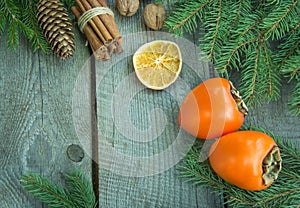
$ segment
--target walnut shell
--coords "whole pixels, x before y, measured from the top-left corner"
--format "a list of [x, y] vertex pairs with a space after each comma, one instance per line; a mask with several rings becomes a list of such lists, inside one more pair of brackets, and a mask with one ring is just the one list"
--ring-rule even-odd
[[117, 0], [116, 3], [116, 7], [120, 14], [124, 16], [131, 16], [135, 14], [139, 8], [139, 0]]
[[144, 8], [143, 15], [144, 21], [146, 25], [150, 28], [154, 30], [158, 30], [162, 28], [163, 25], [166, 18], [166, 11], [164, 7], [160, 4], [149, 4]]

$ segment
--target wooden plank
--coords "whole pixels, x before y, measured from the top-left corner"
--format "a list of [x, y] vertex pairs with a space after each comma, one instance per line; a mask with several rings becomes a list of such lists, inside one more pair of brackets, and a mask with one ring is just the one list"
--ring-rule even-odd
[[288, 104], [289, 98], [289, 94], [292, 90], [293, 86], [292, 84], [284, 84], [281, 89], [281, 96], [279, 100], [268, 103], [263, 103], [262, 106], [250, 109], [249, 116], [245, 119], [245, 124], [257, 126], [267, 129], [271, 131], [275, 134], [283, 138], [286, 138], [297, 141], [299, 142], [299, 148], [300, 146], [300, 130], [299, 126], [300, 122], [300, 116], [295, 116], [290, 110]]
[[[180, 79], [168, 89], [163, 91], [154, 91], [144, 88], [137, 79], [134, 74], [132, 63], [132, 53], [141, 45], [152, 40], [170, 38], [162, 34], [154, 32], [138, 33], [147, 30], [141, 17], [142, 11], [147, 2], [141, 2], [140, 8], [137, 14], [131, 17], [122, 17], [115, 11], [115, 19], [122, 33], [125, 37], [124, 53], [120, 55], [114, 55], [110, 61], [105, 63], [96, 62], [96, 69], [97, 112], [99, 140], [99, 197], [100, 207], [218, 207], [222, 207], [222, 199], [214, 194], [208, 189], [192, 186], [178, 177], [175, 164], [169, 163], [181, 153], [177, 148], [186, 145], [176, 140], [178, 136], [186, 137], [188, 142], [194, 139], [183, 132], [179, 133], [180, 129], [177, 124], [177, 116], [180, 103], [186, 93], [204, 79], [210, 78], [208, 63], [199, 63], [197, 52], [185, 45], [184, 41], [179, 43], [185, 57], [197, 55], [193, 63], [188, 62], [184, 64]], [[113, 1], [109, 1], [110, 8], [114, 9]], [[196, 37], [189, 37], [193, 43]], [[193, 69], [198, 68], [198, 73]]]
[[[126, 37], [130, 34], [130, 44], [126, 45], [129, 40], [125, 38], [124, 55], [115, 55], [109, 63], [96, 63], [97, 116], [98, 120], [99, 144], [99, 193], [100, 207], [223, 207], [223, 199], [213, 194], [210, 190], [185, 183], [177, 176], [176, 165], [169, 168], [168, 158], [164, 158], [158, 163], [154, 156], [159, 155], [174, 143], [174, 139], [178, 134], [179, 128], [176, 124], [179, 103], [174, 96], [174, 91], [183, 96], [184, 92], [180, 92], [178, 81], [168, 90], [160, 92], [145, 89], [141, 90], [142, 86], [134, 76], [131, 62], [133, 51], [145, 42], [162, 38], [154, 32], [150, 32], [141, 36], [137, 32], [146, 31], [141, 15], [145, 4], [150, 2], [141, 2], [139, 12], [132, 17], [123, 17], [116, 13], [115, 17], [121, 31]], [[291, 116], [286, 106], [287, 100], [286, 92], [290, 89], [287, 85], [282, 91], [282, 99], [264, 106], [265, 108], [252, 109], [245, 123], [260, 126], [272, 130], [282, 136], [299, 139], [299, 117]], [[197, 58], [198, 67], [205, 72], [200, 76], [191, 68], [185, 65], [180, 77], [180, 82], [186, 83], [191, 89], [208, 77], [218, 76], [209, 69], [208, 63], [200, 65]], [[150, 174], [147, 167], [160, 168], [166, 170], [156, 174]], [[198, 36], [185, 35], [191, 41], [197, 44]], [[151, 136], [157, 133], [158, 137], [150, 137], [144, 132], [151, 131]], [[110, 8], [114, 9], [113, 1], [109, 1]], [[186, 133], [185, 137], [190, 137]], [[148, 161], [148, 166], [144, 164]]]
[[[76, 50], [73, 58], [66, 61], [60, 60], [56, 57], [52, 55], [47, 56], [40, 53], [33, 53], [31, 47], [23, 37], [20, 41], [20, 46], [14, 51], [7, 50], [5, 44], [1, 44], [0, 57], [1, 57], [0, 74], [0, 127], [1, 143], [0, 148], [1, 152], [0, 159], [0, 203], [2, 207], [42, 207], [42, 205], [37, 199], [32, 197], [21, 187], [19, 182], [21, 175], [30, 171], [36, 172], [48, 177], [55, 182], [61, 182], [61, 174], [75, 167], [84, 169], [87, 174], [91, 174], [91, 161], [87, 154], [82, 151], [82, 145], [73, 121], [73, 111], [72, 107], [73, 91], [77, 78], [81, 70], [83, 65], [89, 56], [89, 51], [84, 45], [84, 41], [80, 35], [76, 32]], [[90, 131], [84, 139], [90, 139], [91, 132]], [[5, 36], [0, 38], [1, 43], [5, 42]], [[87, 130], [92, 124], [88, 123]], [[91, 96], [87, 93], [86, 98]]]
[[[263, 128], [270, 131], [279, 136], [283, 138], [287, 138], [293, 140], [296, 142], [300, 142], [300, 130], [299, 126], [300, 122], [300, 116], [296, 116], [291, 112], [288, 104], [290, 97], [290, 92], [292, 91], [294, 84], [293, 82], [289, 83], [286, 79], [283, 79], [283, 82], [280, 93], [280, 98], [276, 101], [272, 101], [268, 103], [263, 101], [261, 105], [253, 106], [249, 106], [249, 113], [245, 120], [245, 125], [251, 126], [255, 126]], [[236, 73], [231, 74], [233, 84], [239, 89], [239, 86], [241, 81], [240, 74]]]

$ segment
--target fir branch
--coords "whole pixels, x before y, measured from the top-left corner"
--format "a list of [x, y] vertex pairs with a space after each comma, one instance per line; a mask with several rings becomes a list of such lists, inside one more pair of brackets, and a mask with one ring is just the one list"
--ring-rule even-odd
[[0, 3], [0, 36], [1, 36], [5, 28], [6, 24], [6, 19], [4, 9], [4, 1], [3, 1], [1, 2]]
[[243, 95], [243, 97], [248, 105], [249, 105], [253, 104], [256, 100], [256, 104], [258, 102], [256, 99], [256, 94], [260, 95], [260, 90], [256, 87], [261, 87], [259, 86], [261, 85], [257, 84], [259, 76], [258, 77], [259, 64], [259, 60], [261, 53], [260, 49], [261, 45], [261, 43], [257, 46], [249, 46], [246, 53], [247, 55], [246, 59], [247, 59], [244, 64], [244, 70], [242, 71], [241, 82], [242, 80], [241, 86], [241, 90], [240, 90]]
[[278, 99], [280, 96], [280, 90], [281, 82], [280, 71], [275, 67], [271, 61], [272, 52], [269, 48], [268, 42], [264, 41], [256, 45], [249, 45], [245, 54], [247, 54], [243, 63], [243, 69], [241, 72], [241, 83], [240, 90], [243, 95], [244, 100], [250, 105], [260, 104], [261, 99], [258, 97], [262, 97], [268, 101]]
[[274, 62], [277, 67], [285, 76], [290, 77], [290, 81], [294, 78], [298, 79], [299, 74], [295, 72], [298, 70], [294, 70], [299, 67], [300, 63], [299, 64], [300, 48], [300, 42], [299, 38], [300, 32], [299, 30], [294, 30], [296, 31], [291, 32], [285, 37], [283, 38], [282, 42], [277, 48], [280, 52], [281, 53], [277, 53], [271, 58], [275, 61]]
[[[36, 12], [36, 1], [34, 0], [26, 0], [26, 4], [23, 5], [23, 8], [29, 7], [33, 9], [24, 10], [23, 14], [23, 18], [22, 19], [26, 26], [23, 30], [25, 34], [28, 38], [32, 45], [33, 49], [34, 52], [40, 48], [43, 53], [47, 54], [51, 51], [50, 46], [46, 39], [42, 34], [42, 33], [41, 29], [37, 23]], [[26, 29], [30, 27], [30, 30]]]
[[[205, 34], [203, 39], [201, 36], [199, 40], [201, 49], [206, 53], [209, 59], [213, 61], [216, 65], [216, 69], [222, 73], [226, 71], [219, 70], [223, 68], [219, 63], [223, 56], [223, 50], [224, 48], [228, 49], [231, 43], [230, 38], [236, 35], [232, 29], [234, 23], [233, 22], [237, 15], [239, 7], [239, 2], [230, 2], [219, 0], [211, 3], [205, 12], [205, 17], [201, 19], [203, 19], [203, 23], [206, 30], [206, 34]], [[239, 39], [239, 37], [236, 38]]]
[[281, 2], [282, 4], [272, 11], [267, 17], [263, 19], [262, 26], [263, 28], [267, 28], [265, 32], [264, 36], [268, 37], [272, 36], [272, 39], [281, 39], [289, 29], [289, 28], [284, 25], [289, 25], [285, 22], [287, 18], [288, 20], [290, 16], [288, 15], [293, 16], [292, 12], [297, 8], [297, 4], [299, 3], [299, 0], [294, 0], [290, 1], [286, 0]]
[[265, 74], [267, 75], [266, 78], [267, 82], [265, 83], [267, 84], [266, 88], [265, 93], [267, 96], [269, 101], [272, 100], [277, 100], [280, 96], [280, 88], [279, 90], [280, 84], [280, 75], [279, 77], [280, 72], [278, 71], [276, 71], [276, 68], [277, 67], [273, 66], [271, 59], [272, 53], [270, 49], [264, 44], [262, 47], [265, 55], [265, 64], [267, 73]]
[[290, 82], [294, 79], [296, 83], [291, 93], [290, 94], [290, 98], [288, 104], [289, 105], [291, 110], [295, 115], [299, 115], [300, 113], [300, 61], [299, 63], [300, 57], [300, 43], [299, 38], [298, 38], [300, 33], [299, 30], [293, 30], [287, 37], [285, 37], [284, 42], [278, 46], [279, 50], [281, 50], [281, 53], [279, 53], [275, 56], [274, 57], [275, 62], [278, 64], [278, 68], [287, 78], [288, 76]]
[[251, 90], [249, 96], [246, 95], [246, 99], [248, 96], [248, 102], [252, 100], [254, 96], [256, 86], [257, 78], [258, 65], [260, 53], [260, 46], [259, 44], [256, 48], [255, 59], [253, 70], [253, 76], [252, 80], [251, 85], [250, 84]]
[[211, 44], [210, 51], [208, 55], [208, 58], [211, 59], [214, 57], [214, 53], [217, 40], [219, 32], [221, 17], [222, 4], [222, 0], [219, 0], [218, 4], [217, 8], [218, 6], [218, 11], [216, 19], [215, 29], [214, 30], [212, 39]]
[[95, 208], [97, 204], [92, 185], [90, 181], [89, 182], [83, 173], [83, 172], [77, 170], [65, 175], [67, 188], [69, 191], [70, 197], [75, 204], [79, 207], [90, 208]]
[[232, 30], [236, 25], [238, 21], [241, 11], [241, 10], [244, 0], [239, 0], [238, 7], [236, 11], [235, 17], [228, 32], [228, 36], [230, 35]]
[[278, 6], [281, 0], [260, 0], [258, 1], [252, 1], [252, 5], [255, 10], [261, 10], [265, 12], [267, 12], [273, 10], [275, 6]]
[[[198, 161], [200, 160], [201, 156], [198, 155], [200, 154], [197, 149], [201, 148], [201, 142], [195, 144], [191, 150], [186, 156], [184, 162], [184, 164], [182, 165], [177, 166], [178, 170], [180, 170], [180, 174], [179, 177], [183, 178], [188, 182], [193, 184], [194, 185], [200, 185], [203, 187], [207, 187], [214, 186], [220, 189], [226, 188], [226, 187], [222, 181], [222, 179], [218, 177], [217, 176], [209, 166], [208, 162], [204, 160], [205, 165], [198, 165]], [[206, 175], [200, 173], [204, 172], [207, 173]], [[197, 163], [194, 162], [197, 161]]]
[[[258, 10], [257, 12], [250, 15], [249, 13], [243, 14], [243, 19], [240, 19], [240, 24], [238, 28], [236, 30], [236, 34], [237, 34], [243, 37], [249, 34], [252, 35], [254, 34], [255, 36], [260, 32], [258, 28], [258, 26], [261, 22], [261, 14]], [[250, 8], [247, 8], [248, 13], [249, 12], [253, 9]]]
[[195, 185], [200, 185], [206, 187], [208, 187], [218, 194], [224, 194], [225, 198], [225, 203], [232, 207], [291, 207], [300, 205], [300, 152], [297, 146], [298, 144], [294, 143], [276, 136], [270, 132], [260, 128], [254, 127], [244, 127], [243, 130], [252, 130], [265, 132], [274, 138], [281, 150], [281, 154], [283, 161], [283, 168], [276, 182], [273, 183], [271, 187], [261, 191], [248, 191], [240, 189], [226, 182], [214, 173], [214, 172], [210, 167], [208, 161], [200, 162], [199, 158], [201, 154], [201, 149], [204, 142], [197, 140], [195, 144], [183, 160], [183, 165], [178, 166], [179, 176], [186, 179], [186, 181]]
[[186, 23], [193, 17], [202, 9], [206, 6], [211, 2], [213, 1], [207, 1], [203, 3], [193, 11], [186, 17], [176, 25], [172, 28], [172, 30], [176, 30], [180, 27], [181, 27]]
[[289, 59], [286, 60], [284, 65], [282, 66], [282, 70], [283, 74], [284, 74], [290, 77], [290, 80], [293, 79], [299, 80], [300, 78], [300, 62], [299, 64], [300, 56], [300, 52], [299, 55], [290, 56]]
[[298, 81], [295, 86], [291, 94], [291, 98], [288, 104], [290, 105], [291, 109], [294, 113], [296, 115], [300, 115], [300, 82]]
[[34, 196], [38, 197], [42, 202], [47, 203], [49, 207], [58, 208], [62, 207], [71, 208], [75, 208], [75, 206], [68, 196], [63, 188], [58, 186], [54, 184], [48, 179], [44, 178], [38, 174], [31, 173], [27, 175], [23, 175], [21, 179], [21, 184], [25, 189], [26, 190]]
[[[220, 68], [218, 71], [221, 73], [223, 73], [231, 66], [229, 65], [233, 65], [235, 69], [239, 69], [238, 68], [241, 63], [240, 60], [240, 56], [237, 54], [242, 47], [246, 47], [249, 44], [254, 43], [258, 40], [257, 39], [254, 39], [250, 40], [246, 40], [242, 42], [237, 44], [237, 47], [236, 44], [232, 47], [229, 47], [229, 50], [223, 52], [224, 57], [226, 57], [224, 63], [223, 62], [219, 62]], [[228, 48], [224, 48], [225, 50]], [[237, 63], [239, 64], [234, 64]]]
[[[39, 0], [16, 0], [18, 1], [10, 0], [4, 0], [0, 2], [0, 37], [6, 29], [7, 31], [7, 47], [11, 49], [15, 49], [19, 44], [20, 31], [22, 32], [32, 45], [34, 51], [40, 49], [46, 54], [50, 52], [50, 47], [48, 43], [43, 35], [39, 26], [37, 22], [36, 13], [36, 5]], [[76, 1], [70, 0], [62, 0], [66, 8], [70, 8], [74, 3]]]
[[34, 196], [35, 196], [52, 208], [64, 207], [69, 208], [95, 208], [97, 204], [95, 196], [93, 191], [92, 184], [84, 175], [80, 170], [75, 170], [65, 175], [66, 188], [54, 184], [48, 179], [38, 174], [30, 173], [27, 175], [22, 175], [20, 182], [23, 187], [26, 190]]
[[9, 23], [8, 26], [7, 30], [8, 36], [7, 45], [8, 43], [8, 48], [13, 49], [19, 44], [19, 33], [18, 29], [21, 28], [21, 29], [25, 28], [25, 27], [24, 23], [20, 20], [22, 9], [20, 4], [21, 3], [10, 0], [3, 0], [3, 4], [0, 5], [1, 6], [0, 10], [1, 9], [6, 17], [5, 20]]
[[10, 49], [14, 49], [19, 43], [19, 41], [18, 28], [16, 24], [10, 24], [8, 28], [7, 35], [8, 33], [8, 41], [7, 39], [8, 46]]
[[[286, 56], [280, 61], [279, 66], [279, 67], [283, 69], [282, 72], [285, 74], [292, 71], [291, 75], [292, 74], [293, 75], [296, 74], [292, 72], [294, 72], [294, 70], [290, 70], [289, 68], [283, 66], [291, 59], [293, 59], [293, 54], [300, 54], [300, 53], [295, 50], [298, 50], [299, 51], [300, 40], [299, 40], [296, 42], [291, 43], [294, 45], [289, 49], [288, 50]], [[298, 60], [299, 62], [299, 59]]]
[[168, 17], [168, 19], [165, 23], [164, 27], [168, 29], [171, 32], [179, 35], [183, 35], [183, 31], [191, 32], [195, 31], [198, 26], [197, 20], [201, 20], [201, 19], [204, 15], [204, 11], [203, 13], [204, 8], [208, 7], [209, 4], [215, 0], [197, 0], [195, 1], [187, 1], [176, 4], [175, 10]]
[[300, 21], [296, 26], [291, 29], [291, 33], [295, 32], [300, 26]]
[[[299, 0], [265, 0], [257, 1], [247, 0], [231, 1], [217, 0], [209, 2], [198, 0], [194, 2], [189, 1], [185, 3], [177, 4], [178, 8], [168, 16], [165, 24], [169, 31], [177, 33], [174, 28], [179, 29], [179, 35], [185, 31], [191, 33], [197, 29], [196, 19], [205, 29], [205, 35], [199, 39], [201, 49], [213, 63], [218, 72], [224, 75], [229, 74], [228, 71], [235, 70], [240, 70], [242, 79], [241, 82], [240, 91], [249, 106], [259, 104], [264, 100], [269, 101], [278, 99], [280, 96], [280, 88], [282, 80], [282, 74], [292, 77], [298, 77], [298, 66], [295, 62], [299, 49], [299, 8]], [[271, 40], [279, 41], [280, 45], [274, 50], [274, 46], [269, 44]], [[294, 92], [293, 96], [297, 96]]]

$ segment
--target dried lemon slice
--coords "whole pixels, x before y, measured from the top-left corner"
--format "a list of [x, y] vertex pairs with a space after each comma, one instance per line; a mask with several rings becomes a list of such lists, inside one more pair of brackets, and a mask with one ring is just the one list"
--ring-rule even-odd
[[133, 56], [133, 65], [137, 76], [140, 81], [147, 87], [151, 89], [157, 90], [161, 90], [166, 88], [172, 84], [178, 77], [181, 70], [182, 64], [182, 59], [180, 50], [177, 44], [171, 41], [157, 40], [145, 44], [138, 49]]

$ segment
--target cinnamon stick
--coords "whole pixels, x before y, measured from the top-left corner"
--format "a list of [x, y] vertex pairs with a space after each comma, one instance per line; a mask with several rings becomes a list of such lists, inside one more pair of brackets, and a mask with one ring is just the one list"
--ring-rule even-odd
[[[113, 38], [113, 39], [117, 39], [121, 38], [121, 35], [119, 30], [112, 16], [107, 14], [103, 14], [105, 15], [99, 15], [100, 18], [110, 33]], [[98, 0], [87, 0], [92, 6], [93, 7], [100, 7], [106, 5], [106, 4], [107, 3], [102, 1], [103, 5], [102, 6]]]
[[[117, 38], [121, 38], [121, 35], [117, 25], [115, 22], [114, 18], [110, 15], [107, 16], [111, 19], [113, 25], [112, 25], [119, 34], [118, 33]], [[101, 4], [100, 5], [104, 7], [108, 7], [107, 4], [106, 0], [99, 0], [97, 1]], [[121, 46], [123, 43], [122, 41]]]
[[98, 0], [100, 4], [104, 7], [107, 7], [107, 3], [106, 0]]
[[[115, 21], [111, 15], [107, 14], [102, 14], [104, 15], [99, 15], [94, 17], [84, 26], [83, 31], [85, 34], [96, 59], [99, 60], [105, 61], [109, 59], [112, 53], [118, 53], [122, 52], [122, 48], [123, 40], [119, 30]], [[79, 19], [82, 14], [87, 11], [93, 8], [98, 7], [107, 7], [106, 0], [76, 0], [78, 7], [72, 7], [71, 9], [77, 19]]]
[[[114, 52], [119, 53], [121, 53], [123, 50], [121, 46], [122, 46], [124, 42], [121, 36], [121, 34], [119, 39], [118, 37], [114, 44], [115, 46]], [[107, 3], [106, 0], [98, 0], [101, 6], [106, 7], [107, 7]], [[111, 19], [113, 26], [114, 27], [119, 31], [118, 27], [115, 22], [112, 16], [109, 16], [110, 20]]]
[[107, 46], [108, 52], [110, 54], [114, 53], [116, 48], [116, 47], [114, 43], [116, 41], [112, 41], [112, 43]]
[[[90, 27], [87, 23], [83, 29], [83, 30], [86, 35], [86, 37], [94, 53], [96, 59], [98, 60], [102, 60], [104, 61], [109, 59], [109, 57], [107, 49], [101, 41], [97, 36], [91, 27]], [[72, 12], [78, 21], [81, 15], [80, 11], [77, 7], [74, 6], [70, 8]]]
[[[112, 40], [113, 39], [112, 37], [101, 20], [98, 16], [94, 16], [89, 22], [89, 23], [97, 34], [104, 44], [109, 44]], [[81, 13], [83, 13], [92, 8], [90, 4], [85, 0], [76, 0], [76, 2], [81, 11]]]
[[121, 53], [123, 50], [121, 46], [123, 42], [120, 41], [121, 39], [118, 40], [114, 42], [115, 47], [115, 51], [113, 52], [117, 53]]

